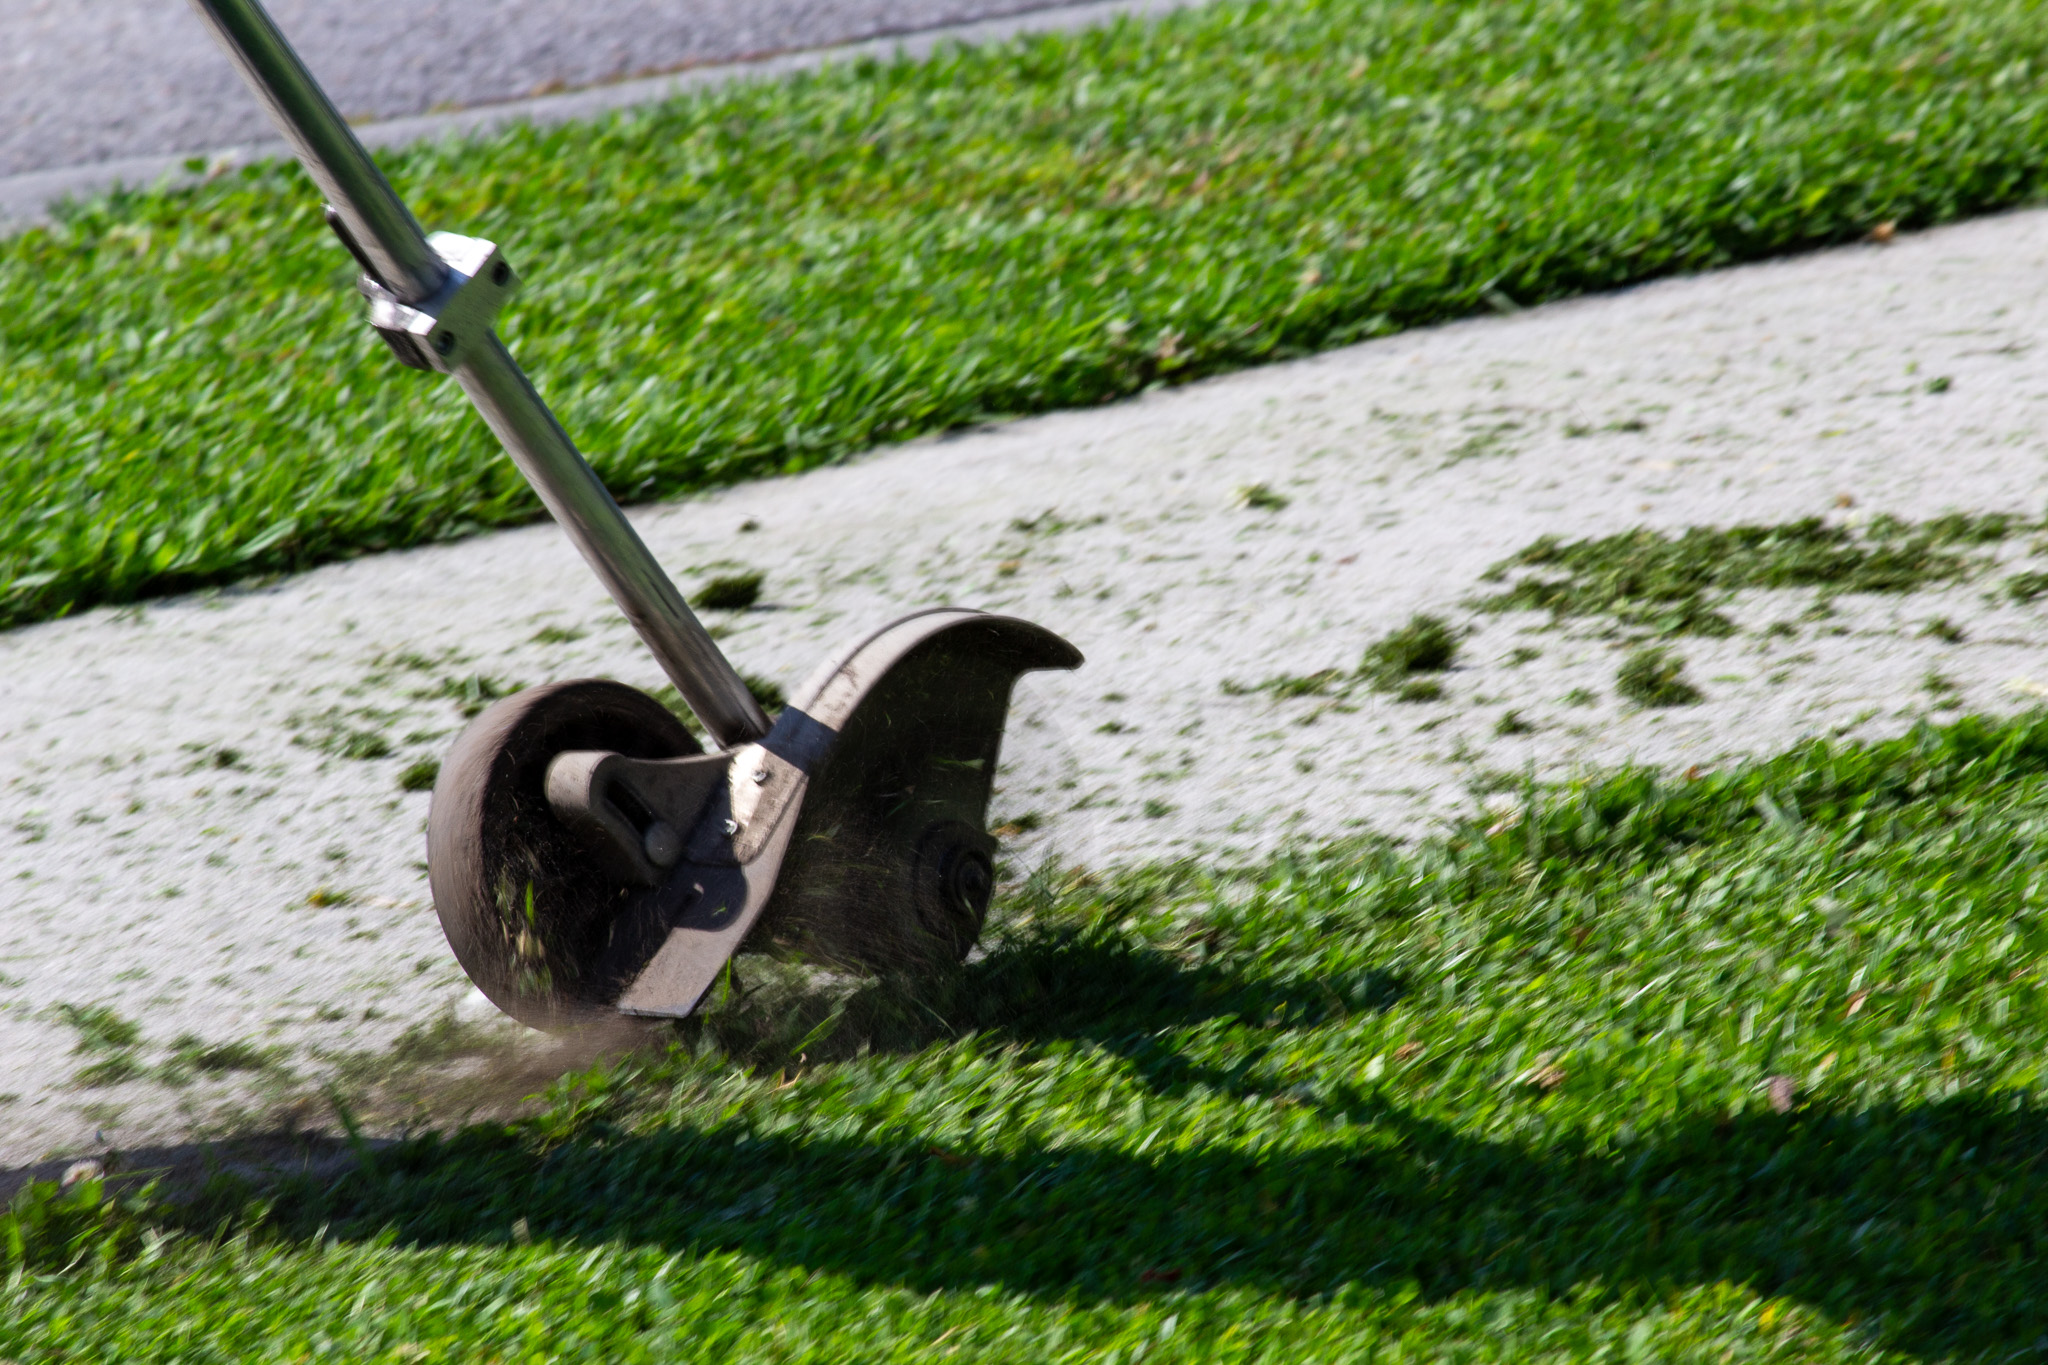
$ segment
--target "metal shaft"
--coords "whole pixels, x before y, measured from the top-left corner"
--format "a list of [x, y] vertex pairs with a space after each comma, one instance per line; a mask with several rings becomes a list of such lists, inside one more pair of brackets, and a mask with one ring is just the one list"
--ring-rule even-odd
[[446, 271], [427, 244], [421, 228], [257, 0], [192, 0], [295, 150], [299, 160], [344, 221], [379, 279], [403, 301], [415, 302], [432, 296], [442, 285]]
[[[493, 333], [467, 349], [455, 372], [467, 395], [718, 744], [729, 748], [767, 733], [768, 718], [497, 336]], [[449, 275], [413, 217], [257, 0], [192, 0], [296, 150], [299, 159], [339, 215], [374, 275], [405, 303], [433, 298]]]
[[635, 531], [597, 475], [579, 453], [502, 342], [494, 332], [472, 350], [455, 375], [471, 401], [659, 661], [684, 698], [722, 748], [764, 736], [771, 726], [764, 712]]

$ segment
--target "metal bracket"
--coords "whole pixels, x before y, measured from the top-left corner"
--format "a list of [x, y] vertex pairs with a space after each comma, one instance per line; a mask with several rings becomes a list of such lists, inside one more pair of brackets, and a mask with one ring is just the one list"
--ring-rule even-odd
[[565, 822], [582, 831], [619, 881], [649, 887], [659, 887], [685, 851], [685, 842], [730, 767], [731, 753], [698, 755], [671, 759], [635, 759], [609, 751], [570, 751], [557, 754], [546, 770], [546, 792], [551, 806]]
[[[732, 955], [758, 931], [762, 948], [816, 962], [887, 970], [961, 954], [978, 936], [994, 881], [994, 841], [984, 832], [986, 809], [1013, 683], [1020, 672], [1080, 665], [1079, 651], [1042, 628], [1011, 618], [958, 609], [935, 609], [902, 618], [852, 644], [798, 686], [767, 736], [733, 751], [726, 781], [706, 802], [683, 857], [662, 885], [623, 912], [613, 927], [616, 954], [605, 970], [629, 981], [615, 1003], [626, 1014], [682, 1018], [695, 1008]], [[646, 768], [694, 760], [656, 760]]]
[[429, 299], [407, 304], [366, 270], [357, 286], [369, 301], [369, 321], [400, 361], [412, 368], [452, 373], [463, 363], [468, 346], [489, 336], [499, 310], [517, 289], [518, 277], [490, 240], [437, 231], [427, 236], [427, 243], [448, 270], [442, 288]]

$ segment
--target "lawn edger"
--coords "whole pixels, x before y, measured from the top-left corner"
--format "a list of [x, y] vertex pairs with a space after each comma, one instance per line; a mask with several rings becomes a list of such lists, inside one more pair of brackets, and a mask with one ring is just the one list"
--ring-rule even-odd
[[429, 876], [436, 908], [453, 951], [473, 981], [505, 1012], [531, 1026], [559, 1031], [608, 1015], [688, 1016], [743, 947], [861, 971], [935, 967], [962, 959], [978, 939], [994, 887], [996, 844], [985, 824], [1013, 684], [1027, 670], [1077, 668], [1081, 653], [1049, 630], [1016, 618], [951, 607], [914, 612], [856, 639], [817, 668], [772, 721], [698, 620], [496, 334], [493, 321], [518, 281], [496, 243], [449, 233], [425, 234], [257, 0], [191, 0], [257, 93], [327, 201], [326, 221], [358, 263], [371, 326], [406, 366], [452, 375], [644, 641], [717, 748], [707, 753], [680, 720], [651, 696], [613, 680], [553, 682], [500, 700], [470, 723], [442, 765], [428, 819]]

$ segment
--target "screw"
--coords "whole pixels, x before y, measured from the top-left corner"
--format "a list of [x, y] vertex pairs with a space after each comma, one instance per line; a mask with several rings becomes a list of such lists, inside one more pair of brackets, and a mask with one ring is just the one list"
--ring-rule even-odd
[[434, 340], [435, 350], [444, 357], [450, 354], [456, 345], [456, 338], [453, 332], [444, 330], [437, 334]]
[[492, 272], [492, 281], [499, 286], [505, 286], [511, 278], [511, 271], [509, 266], [505, 261], [501, 260], [494, 265]]
[[741, 827], [739, 822], [735, 819], [728, 818], [724, 823], [724, 830], [727, 835], [736, 835], [739, 831]]
[[755, 770], [752, 774], [752, 780], [757, 784], [763, 784], [767, 783], [770, 777], [770, 773], [767, 768], [763, 767]]

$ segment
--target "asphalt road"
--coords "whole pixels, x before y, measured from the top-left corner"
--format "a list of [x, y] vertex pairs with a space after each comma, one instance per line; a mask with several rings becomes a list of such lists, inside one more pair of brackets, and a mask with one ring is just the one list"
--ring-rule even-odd
[[[1062, 0], [271, 0], [270, 9], [344, 113], [357, 120], [417, 114], [439, 107], [488, 103], [691, 65], [845, 42], [1052, 7]], [[0, 177], [150, 154], [196, 152], [269, 138], [270, 126], [197, 17], [181, 0], [0, 0]]]

